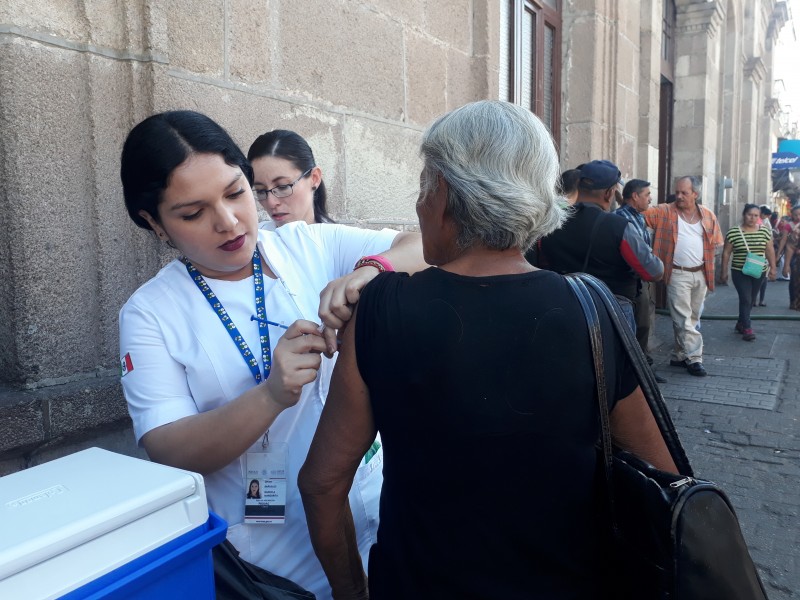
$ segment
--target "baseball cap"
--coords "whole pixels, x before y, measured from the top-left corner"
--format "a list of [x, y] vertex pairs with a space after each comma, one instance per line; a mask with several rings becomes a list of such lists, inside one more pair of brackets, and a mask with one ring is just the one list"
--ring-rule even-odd
[[623, 189], [622, 196], [626, 199], [632, 197], [633, 193], [637, 192], [651, 185], [652, 184], [648, 181], [640, 179], [632, 179], [626, 183]]
[[593, 160], [578, 167], [581, 173], [581, 178], [578, 186], [583, 189], [592, 190], [607, 189], [618, 183], [624, 183], [621, 177], [621, 173], [618, 167], [613, 163], [607, 160]]

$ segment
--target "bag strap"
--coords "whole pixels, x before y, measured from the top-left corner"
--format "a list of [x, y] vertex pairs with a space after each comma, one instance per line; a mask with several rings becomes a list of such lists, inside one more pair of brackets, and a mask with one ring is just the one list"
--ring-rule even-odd
[[[601, 426], [608, 426], [609, 420], [603, 417], [603, 412], [608, 413], [607, 390], [605, 383], [605, 373], [603, 367], [602, 333], [600, 329], [595, 300], [588, 288], [591, 287], [600, 299], [621, 341], [634, 370], [637, 379], [672, 458], [680, 474], [693, 477], [693, 471], [670, 416], [654, 374], [631, 330], [622, 320], [618, 303], [607, 287], [593, 276], [583, 273], [567, 276], [567, 280], [581, 303], [582, 308], [586, 304], [593, 308], [588, 313], [585, 307], [584, 312], [590, 331], [597, 380], [603, 379], [603, 389], [598, 388], [598, 395], [603, 392], [605, 399], [600, 400]], [[601, 438], [604, 444], [608, 443], [608, 450], [604, 449], [604, 461], [608, 457], [607, 468], [610, 472], [611, 443], [609, 426], [608, 436], [604, 431]], [[596, 320], [597, 332], [592, 333]]]
[[749, 246], [747, 242], [746, 237], [740, 225], [737, 228], [744, 242], [746, 249], [747, 253], [750, 254]]
[[582, 267], [580, 272], [585, 272], [591, 255], [591, 251], [593, 246], [597, 231], [600, 221], [604, 218], [606, 213], [601, 208], [601, 210], [596, 219], [590, 232], [588, 248], [587, 249]]

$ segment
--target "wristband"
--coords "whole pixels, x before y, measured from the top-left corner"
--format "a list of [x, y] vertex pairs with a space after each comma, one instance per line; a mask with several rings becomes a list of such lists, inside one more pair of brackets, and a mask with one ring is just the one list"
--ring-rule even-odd
[[369, 266], [376, 268], [380, 272], [393, 272], [394, 268], [391, 263], [384, 257], [377, 255], [372, 255], [370, 256], [365, 256], [361, 258], [356, 262], [353, 270], [355, 270], [362, 267]]

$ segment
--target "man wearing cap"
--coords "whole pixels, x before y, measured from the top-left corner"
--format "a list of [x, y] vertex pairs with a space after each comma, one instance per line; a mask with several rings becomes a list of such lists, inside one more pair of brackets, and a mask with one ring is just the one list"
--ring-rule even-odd
[[[663, 265], [634, 226], [621, 216], [608, 212], [618, 189], [621, 174], [616, 165], [606, 160], [597, 160], [578, 166], [581, 174], [578, 184], [578, 197], [572, 214], [562, 227], [539, 241], [538, 266], [561, 273], [584, 272], [591, 274], [604, 282], [615, 295], [624, 297], [634, 302], [638, 294], [638, 280], [655, 281], [660, 279], [663, 273]], [[632, 304], [623, 303], [631, 324], [635, 328]]]
[[669, 365], [683, 367], [692, 375], [704, 377], [707, 373], [702, 363], [703, 338], [697, 329], [701, 308], [707, 292], [714, 289], [715, 251], [724, 243], [717, 220], [713, 212], [699, 204], [701, 187], [699, 178], [685, 175], [676, 181], [675, 193], [676, 199], [673, 204], [662, 204], [647, 210], [643, 216], [648, 227], [653, 230], [653, 250], [664, 263], [664, 280], [667, 290], [667, 301], [672, 321], [675, 342]]
[[[625, 184], [622, 194], [622, 207], [616, 210], [615, 213], [627, 219], [648, 245], [652, 247], [651, 239], [642, 213], [650, 207], [651, 194], [650, 182], [640, 179], [632, 179]], [[650, 329], [655, 315], [655, 305], [652, 298], [650, 282], [644, 280], [638, 279], [639, 293], [634, 302], [634, 310], [636, 321], [636, 337], [649, 363], [652, 364], [652, 359], [649, 354], [648, 350]]]

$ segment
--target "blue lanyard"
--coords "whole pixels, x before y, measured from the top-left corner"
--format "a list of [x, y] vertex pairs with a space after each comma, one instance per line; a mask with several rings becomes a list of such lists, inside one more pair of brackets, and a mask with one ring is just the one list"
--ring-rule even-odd
[[269, 334], [265, 305], [265, 298], [260, 255], [257, 248], [252, 258], [253, 270], [256, 312], [259, 330], [262, 356], [265, 372], [262, 378], [256, 357], [252, 353], [243, 337], [223, 306], [200, 273], [189, 261], [185, 259], [185, 264], [191, 278], [205, 297], [223, 325], [251, 371], [256, 382], [258, 384], [269, 377], [271, 366], [271, 352]]

